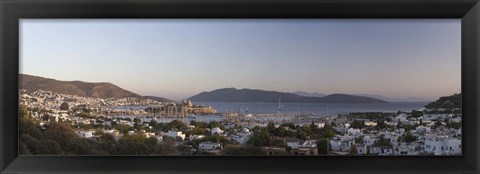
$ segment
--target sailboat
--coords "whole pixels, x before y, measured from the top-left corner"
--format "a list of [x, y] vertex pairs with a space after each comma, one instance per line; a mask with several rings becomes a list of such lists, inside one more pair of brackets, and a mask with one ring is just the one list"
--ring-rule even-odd
[[281, 101], [279, 97], [278, 110], [278, 114], [282, 113], [281, 112], [281, 110], [283, 106], [283, 104], [281, 104]]

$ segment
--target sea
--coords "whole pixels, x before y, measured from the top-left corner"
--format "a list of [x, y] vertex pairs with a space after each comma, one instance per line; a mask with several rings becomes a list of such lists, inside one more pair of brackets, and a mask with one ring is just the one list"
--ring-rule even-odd
[[332, 115], [345, 114], [355, 112], [391, 112], [404, 111], [409, 112], [413, 110], [422, 110], [429, 102], [401, 102], [379, 103], [279, 103], [252, 103], [230, 102], [195, 102], [196, 105], [211, 106], [219, 112], [223, 113], [228, 112], [260, 114], [274, 114], [281, 113], [286, 114], [295, 113], [319, 115]]
[[[413, 110], [422, 110], [428, 102], [401, 102], [379, 103], [279, 103], [254, 103], [232, 102], [194, 102], [195, 105], [211, 106], [220, 113], [233, 112], [243, 114], [304, 114], [313, 115], [316, 117], [328, 116], [358, 112], [393, 112], [402, 111], [409, 112]], [[167, 123], [176, 120], [188, 123], [193, 120], [202, 122], [223, 121], [223, 116], [219, 115], [199, 115], [195, 117], [179, 118], [157, 117], [157, 122]], [[128, 110], [133, 109], [143, 109], [148, 106], [119, 106], [115, 108]], [[123, 116], [114, 116], [117, 118], [129, 118], [133, 120], [136, 116], [132, 115], [125, 115]], [[153, 118], [149, 117], [142, 118], [144, 122], [148, 122]], [[272, 119], [290, 119], [288, 118], [272, 117]], [[262, 117], [262, 119], [266, 119], [266, 117]]]

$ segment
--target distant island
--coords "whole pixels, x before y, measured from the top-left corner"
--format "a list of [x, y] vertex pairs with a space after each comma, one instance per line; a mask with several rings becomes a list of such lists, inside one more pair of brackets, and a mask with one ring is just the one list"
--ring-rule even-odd
[[[347, 94], [349, 95], [360, 96], [374, 98], [382, 100], [389, 102], [429, 102], [433, 101], [433, 99], [429, 99], [416, 97], [396, 98], [392, 98], [386, 97], [380, 95], [368, 94]], [[314, 92], [312, 92], [297, 91], [291, 93], [307, 97], [324, 97], [328, 95], [329, 94]]]
[[386, 101], [369, 97], [351, 95], [347, 94], [333, 94], [322, 97], [310, 97], [302, 96], [292, 93], [272, 91], [268, 91], [255, 89], [245, 89], [227, 88], [223, 88], [207, 92], [202, 92], [187, 99], [198, 102], [261, 102], [272, 103], [279, 102], [279, 100], [284, 103], [389, 103]]

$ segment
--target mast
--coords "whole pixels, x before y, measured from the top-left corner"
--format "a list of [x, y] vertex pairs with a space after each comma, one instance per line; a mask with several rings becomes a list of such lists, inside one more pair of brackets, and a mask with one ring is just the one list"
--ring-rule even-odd
[[278, 114], [280, 114], [281, 110], [281, 102], [279, 97], [278, 110]]

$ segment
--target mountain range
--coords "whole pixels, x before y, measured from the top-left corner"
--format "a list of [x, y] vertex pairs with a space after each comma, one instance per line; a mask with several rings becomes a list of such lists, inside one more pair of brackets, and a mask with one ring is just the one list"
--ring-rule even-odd
[[369, 97], [351, 95], [347, 94], [333, 94], [322, 97], [312, 97], [302, 96], [297, 94], [284, 92], [270, 91], [261, 90], [255, 89], [245, 89], [227, 88], [223, 88], [207, 92], [203, 92], [199, 94], [193, 96], [188, 99], [193, 101], [212, 102], [265, 102], [272, 103], [280, 101], [286, 103], [389, 103], [386, 101]]
[[[415, 97], [399, 98], [393, 98], [385, 97], [380, 95], [366, 94], [349, 94], [352, 95], [358, 96], [369, 97], [379, 99], [390, 102], [429, 102], [433, 101], [432, 99], [428, 99]], [[302, 96], [309, 97], [323, 97], [328, 95], [328, 94], [313, 92], [313, 93], [301, 91], [297, 91], [295, 92], [292, 93], [295, 94]]]
[[[298, 91], [290, 93], [283, 92], [248, 89], [224, 88], [208, 92], [203, 92], [188, 98], [193, 101], [218, 102], [278, 102], [279, 98], [283, 102], [318, 103], [380, 103], [406, 101], [430, 101], [426, 99], [416, 98], [407, 98], [403, 99], [389, 98], [378, 95], [362, 94], [335, 94], [313, 93]], [[111, 83], [105, 82], [96, 83], [79, 81], [63, 81], [47, 78], [24, 74], [19, 74], [19, 87], [29, 92], [33, 92], [37, 90], [46, 90], [58, 93], [88, 97], [101, 98], [119, 98], [132, 97], [149, 99], [161, 102], [173, 102], [173, 100], [162, 97], [152, 96], [144, 96], [131, 92]]]
[[172, 102], [172, 100], [160, 97], [148, 96], [143, 96], [129, 91], [121, 88], [111, 83], [103, 82], [96, 83], [79, 81], [62, 81], [41, 77], [23, 74], [19, 74], [19, 87], [26, 90], [28, 92], [33, 92], [39, 90], [53, 91], [57, 93], [87, 97], [100, 98], [125, 98], [129, 97], [149, 99], [161, 102]]

